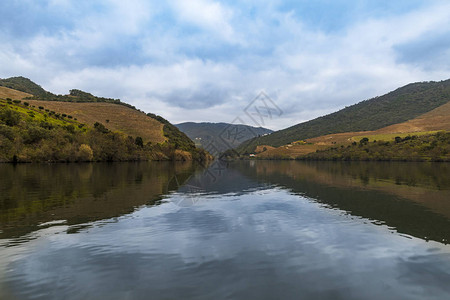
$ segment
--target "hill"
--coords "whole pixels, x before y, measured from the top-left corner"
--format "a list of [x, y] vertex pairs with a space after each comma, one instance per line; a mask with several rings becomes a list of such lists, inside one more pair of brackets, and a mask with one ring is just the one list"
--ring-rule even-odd
[[[71, 90], [71, 95], [57, 96], [56, 100], [65, 98], [65, 101], [56, 101], [50, 97], [46, 97], [53, 94], [44, 90], [28, 79], [21, 77], [14, 77], [0, 82], [20, 89], [23, 91], [14, 90], [10, 88], [0, 87], [0, 143], [1, 153], [0, 162], [13, 161], [76, 161], [81, 159], [78, 154], [81, 145], [88, 145], [92, 152], [88, 160], [100, 161], [147, 160], [197, 159], [201, 160], [210, 158], [204, 150], [197, 149], [191, 140], [168, 121], [161, 117], [150, 113], [146, 114], [130, 105], [119, 100], [97, 97], [79, 90]], [[38, 92], [39, 95], [32, 95], [25, 92]], [[21, 98], [26, 100], [11, 100], [14, 98]], [[61, 136], [65, 137], [62, 142]], [[32, 98], [42, 98], [37, 100]]]
[[245, 142], [235, 149], [240, 153], [251, 153], [259, 145], [267, 145], [277, 147], [297, 141], [329, 134], [348, 132], [376, 130], [391, 125], [408, 121], [432, 110], [450, 101], [450, 80], [436, 82], [426, 82], [414, 83], [407, 85], [385, 95], [360, 102], [354, 105], [345, 108], [337, 112], [302, 123], [293, 126], [286, 129], [275, 132], [267, 136], [259, 137], [253, 139]]
[[50, 101], [71, 102], [104, 102], [118, 104], [129, 107], [133, 109], [137, 109], [135, 107], [127, 103], [120, 101], [120, 99], [115, 99], [95, 96], [87, 92], [76, 89], [69, 90], [69, 94], [65, 95], [57, 95], [45, 90], [39, 85], [27, 78], [19, 76], [20, 77], [13, 77], [5, 79], [0, 79], [0, 87], [5, 87], [26, 93], [31, 95], [23, 99], [29, 99]]
[[34, 96], [45, 96], [48, 94], [52, 94], [45, 90], [39, 85], [35, 83], [29, 79], [21, 76], [17, 77], [13, 77], [5, 79], [0, 79], [0, 86], [6, 87], [12, 89], [33, 95]]
[[373, 131], [350, 132], [326, 135], [274, 148], [269, 146], [258, 146], [255, 152], [257, 158], [266, 159], [310, 159], [369, 160], [450, 160], [446, 152], [450, 153], [448, 136], [445, 132], [450, 132], [450, 102], [409, 121], [389, 126]]
[[[141, 136], [132, 136], [122, 131], [112, 131], [99, 122], [90, 125], [78, 122], [73, 116], [49, 111], [19, 100], [9, 101], [0, 99], [0, 162], [66, 162], [89, 161], [128, 161], [151, 160], [205, 160], [210, 158], [205, 151], [196, 148], [193, 142], [172, 125], [161, 122], [149, 116], [143, 116], [162, 128], [158, 144], [154, 141], [144, 142]], [[117, 106], [122, 109], [129, 109], [125, 107]], [[113, 104], [101, 103], [107, 105], [115, 105]]]
[[188, 122], [175, 125], [199, 146], [205, 149], [209, 149], [213, 147], [217, 152], [223, 152], [229, 149], [237, 147], [243, 142], [255, 137], [272, 133], [272, 130], [260, 127], [255, 127], [239, 124], [217, 123], [209, 123], [205, 122], [201, 123]]

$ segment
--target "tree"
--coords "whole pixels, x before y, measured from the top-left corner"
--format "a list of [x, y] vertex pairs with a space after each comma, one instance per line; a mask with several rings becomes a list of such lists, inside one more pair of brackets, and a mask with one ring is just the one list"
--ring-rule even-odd
[[136, 145], [142, 148], [144, 145], [142, 137], [138, 136], [137, 138], [136, 136], [135, 143]]
[[90, 146], [86, 144], [81, 144], [78, 151], [78, 159], [81, 161], [92, 161], [93, 157], [93, 151]]
[[102, 133], [108, 133], [109, 131], [104, 125], [98, 122], [97, 121], [94, 125], [94, 128], [98, 131]]
[[12, 110], [7, 107], [5, 107], [0, 110], [0, 121], [1, 121], [5, 122], [3, 123], [9, 126], [14, 126], [19, 124], [21, 118], [20, 113], [17, 112]]

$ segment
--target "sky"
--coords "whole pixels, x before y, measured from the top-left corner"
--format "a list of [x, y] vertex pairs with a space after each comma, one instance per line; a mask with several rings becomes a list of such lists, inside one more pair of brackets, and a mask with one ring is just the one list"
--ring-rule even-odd
[[[260, 125], [277, 130], [329, 113], [372, 97], [379, 96], [411, 82], [450, 79], [450, 1], [416, 0], [317, 0], [255, 1], [170, 0], [166, 1], [142, 0], [3, 0], [0, 9], [0, 78], [19, 76], [27, 77], [53, 93], [66, 94], [72, 89], [80, 89], [102, 97], [118, 98], [144, 111], [159, 114], [173, 123], [190, 121], [199, 122], [232, 122], [256, 126]], [[260, 122], [247, 113], [249, 108], [261, 107], [258, 96], [263, 92], [274, 113], [266, 113]]]

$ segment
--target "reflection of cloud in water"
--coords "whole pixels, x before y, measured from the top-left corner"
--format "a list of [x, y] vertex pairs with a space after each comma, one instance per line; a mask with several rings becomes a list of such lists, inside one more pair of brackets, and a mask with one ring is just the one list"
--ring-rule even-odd
[[[339, 210], [325, 209], [319, 204], [281, 189], [272, 189], [240, 195], [210, 195], [209, 199], [189, 208], [179, 209], [168, 203], [155, 207], [146, 207], [117, 222], [91, 228], [74, 235], [52, 235], [30, 244], [33, 248], [27, 255], [8, 266], [14, 270], [9, 278], [9, 285], [14, 292], [28, 291], [28, 296], [50, 291], [57, 298], [98, 298], [121, 299], [129, 297], [134, 299], [163, 298], [222, 299], [227, 298], [256, 299], [277, 298], [288, 299], [309, 298], [358, 299], [439, 298], [450, 293], [440, 285], [431, 284], [422, 290], [415, 290], [415, 286], [425, 284], [420, 280], [427, 277], [442, 283], [450, 280], [449, 248], [435, 243], [426, 243], [417, 239], [406, 239], [381, 226], [375, 226], [359, 218], [353, 218]], [[433, 246], [442, 247], [431, 255], [426, 251]]]
[[239, 162], [230, 165], [233, 169], [237, 170], [249, 178], [254, 178], [267, 184], [274, 184], [287, 188], [292, 192], [308, 197], [322, 203], [326, 206], [344, 210], [350, 214], [370, 219], [374, 224], [386, 224], [405, 234], [446, 243], [450, 240], [450, 202], [446, 200], [450, 199], [450, 170], [448, 164], [421, 163], [379, 162], [321, 162], [279, 161], [259, 161], [252, 166], [251, 162]]

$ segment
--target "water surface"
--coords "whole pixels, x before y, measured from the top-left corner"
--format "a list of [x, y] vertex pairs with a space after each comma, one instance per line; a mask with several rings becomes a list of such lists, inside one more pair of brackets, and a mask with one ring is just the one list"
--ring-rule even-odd
[[214, 164], [206, 169], [191, 164], [147, 163], [42, 165], [0, 165], [0, 298], [13, 299], [347, 299], [448, 299], [450, 295], [450, 170], [449, 164], [299, 162], [249, 161], [222, 165]]

